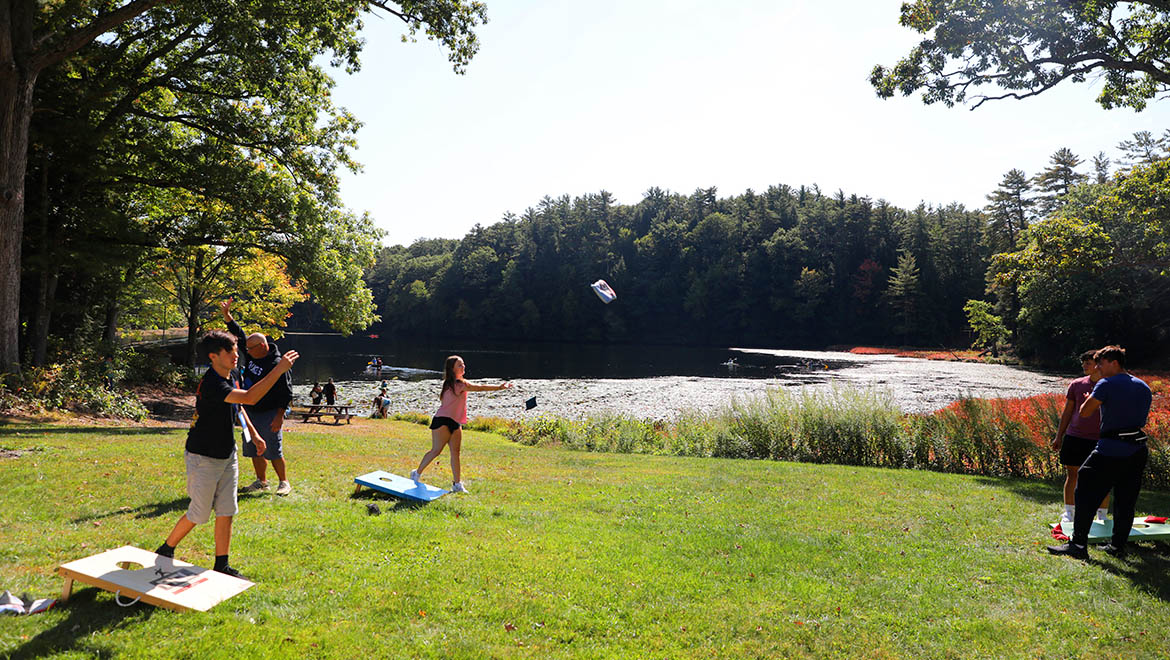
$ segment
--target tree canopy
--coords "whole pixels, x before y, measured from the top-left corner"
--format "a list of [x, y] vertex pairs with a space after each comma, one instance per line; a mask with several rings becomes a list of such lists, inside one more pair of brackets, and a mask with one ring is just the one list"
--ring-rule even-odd
[[[1170, 2], [1157, 0], [917, 0], [902, 4], [900, 24], [924, 35], [924, 39], [893, 67], [875, 66], [869, 79], [880, 97], [888, 98], [897, 93], [907, 96], [921, 90], [924, 103], [971, 103], [974, 110], [986, 101], [1009, 98], [1020, 99], [1038, 95], [1066, 80], [1084, 82], [1097, 73], [1103, 84], [1097, 100], [1104, 108], [1129, 107], [1138, 110], [1170, 91]], [[989, 85], [1000, 88], [999, 92], [984, 90]]]
[[[816, 188], [779, 185], [722, 198], [714, 188], [697, 189], [690, 196], [651, 188], [637, 204], [618, 204], [607, 191], [578, 197], [544, 198], [521, 214], [473, 230], [460, 240], [427, 240], [383, 249], [367, 278], [382, 315], [383, 333], [567, 341], [642, 341], [665, 343], [823, 347], [833, 342], [966, 342], [963, 301], [983, 294], [987, 257], [983, 214], [957, 205], [900, 209], [885, 202], [839, 192], [828, 196]], [[599, 278], [607, 279], [622, 295], [614, 305], [600, 305], [588, 285]]]
[[[329, 100], [332, 81], [317, 63], [326, 54], [334, 66], [357, 70], [363, 14], [372, 11], [389, 13], [404, 21], [406, 40], [421, 33], [445, 46], [455, 71], [461, 72], [480, 45], [472, 29], [487, 18], [484, 4], [473, 0], [329, 1], [194, 0], [177, 4], [148, 0], [52, 3], [14, 0], [0, 12], [0, 164], [0, 372], [19, 368], [18, 315], [34, 318], [33, 344], [49, 325], [48, 303], [58, 275], [55, 265], [86, 250], [90, 261], [131, 262], [155, 248], [239, 245], [278, 255], [324, 306], [331, 320], [343, 331], [366, 326], [374, 317], [372, 303], [360, 276], [380, 236], [368, 219], [348, 214], [337, 199], [335, 169], [356, 166], [349, 155], [358, 121]], [[26, 283], [23, 310], [20, 304], [22, 244], [31, 255], [36, 282]], [[26, 200], [42, 226], [29, 237], [24, 236]], [[75, 247], [44, 240], [49, 234], [70, 237]], [[107, 282], [118, 288], [133, 269]]]

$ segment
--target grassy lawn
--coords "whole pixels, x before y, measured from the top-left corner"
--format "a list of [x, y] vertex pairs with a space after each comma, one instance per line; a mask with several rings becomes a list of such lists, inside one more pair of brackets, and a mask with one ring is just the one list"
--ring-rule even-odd
[[[109, 593], [78, 584], [69, 604], [41, 615], [0, 619], [0, 657], [287, 658], [428, 657], [839, 657], [892, 658], [1053, 657], [1170, 657], [1170, 545], [1145, 545], [1121, 561], [1096, 552], [1089, 564], [1047, 556], [1047, 523], [1058, 513], [1058, 489], [1052, 484], [922, 472], [768, 462], [584, 453], [515, 445], [489, 433], [465, 433], [464, 463], [470, 496], [447, 496], [427, 506], [406, 506], [375, 494], [353, 497], [352, 477], [377, 468], [406, 474], [429, 445], [429, 431], [417, 424], [362, 419], [338, 428], [297, 424], [285, 435], [293, 495], [244, 495], [234, 527], [232, 563], [258, 585], [206, 613], [179, 614], [143, 605], [120, 608]], [[36, 450], [0, 460], [0, 588], [45, 597], [59, 593], [58, 564], [124, 544], [155, 549], [185, 508], [181, 429], [0, 425], [0, 448]], [[198, 527], [178, 548], [177, 558], [208, 566], [212, 558], [211, 527]], [[1170, 494], [1143, 493], [1138, 513], [1170, 513]], [[450, 475], [444, 457], [428, 472], [429, 482], [448, 487]], [[241, 464], [241, 482], [252, 480], [250, 465]], [[378, 501], [383, 515], [367, 514], [370, 501]]]

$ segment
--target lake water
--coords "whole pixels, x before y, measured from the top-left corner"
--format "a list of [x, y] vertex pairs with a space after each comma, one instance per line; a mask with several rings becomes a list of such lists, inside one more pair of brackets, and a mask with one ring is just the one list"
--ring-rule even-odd
[[[757, 397], [776, 387], [830, 388], [840, 384], [884, 389], [902, 410], [921, 412], [937, 409], [962, 396], [1013, 397], [1062, 391], [1073, 374], [1056, 374], [990, 364], [930, 361], [882, 355], [857, 355], [843, 352], [658, 346], [449, 341], [424, 342], [321, 335], [290, 335], [278, 342], [282, 350], [294, 349], [303, 354], [293, 371], [296, 395], [303, 401], [313, 381], [334, 378], [342, 399], [367, 409], [382, 379], [387, 381], [393, 412], [434, 412], [444, 358], [455, 353], [465, 358], [468, 379], [493, 383], [506, 379], [515, 385], [510, 391], [471, 394], [470, 415], [521, 418], [547, 413], [577, 418], [605, 412], [666, 420], [687, 412], [717, 410], [735, 399]], [[389, 369], [381, 378], [363, 372], [368, 362], [377, 355]], [[538, 407], [528, 412], [522, 403], [535, 395]]]

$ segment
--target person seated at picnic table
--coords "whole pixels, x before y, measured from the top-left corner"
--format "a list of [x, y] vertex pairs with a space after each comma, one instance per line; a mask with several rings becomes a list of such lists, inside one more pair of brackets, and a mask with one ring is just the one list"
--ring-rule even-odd
[[319, 381], [314, 383], [313, 387], [310, 392], [311, 401], [313, 405], [319, 405], [323, 394], [323, 389]]

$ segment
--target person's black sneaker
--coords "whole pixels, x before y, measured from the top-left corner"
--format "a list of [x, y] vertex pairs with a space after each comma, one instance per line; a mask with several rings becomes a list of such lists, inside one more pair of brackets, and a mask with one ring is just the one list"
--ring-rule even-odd
[[239, 579], [251, 581], [249, 579], [233, 568], [229, 565], [225, 565], [225, 566], [213, 569], [213, 570]]
[[1047, 546], [1048, 552], [1054, 555], [1066, 555], [1077, 559], [1086, 560], [1088, 559], [1087, 547], [1083, 546], [1077, 545], [1070, 542], [1059, 546]]
[[1101, 550], [1107, 554], [1116, 558], [1124, 558], [1127, 554], [1126, 548], [1122, 546], [1117, 546], [1111, 543], [1107, 543], [1099, 547]]

